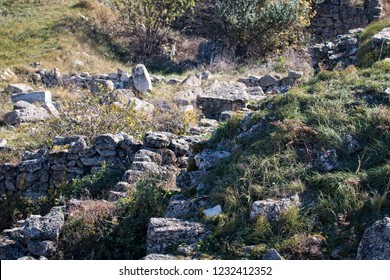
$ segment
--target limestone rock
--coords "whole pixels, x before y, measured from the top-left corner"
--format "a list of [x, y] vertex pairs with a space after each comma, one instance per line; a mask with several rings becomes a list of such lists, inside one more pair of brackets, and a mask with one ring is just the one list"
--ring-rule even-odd
[[268, 74], [259, 79], [259, 83], [262, 88], [265, 88], [271, 86], [277, 86], [279, 83], [278, 79], [272, 75]]
[[23, 235], [27, 241], [34, 240], [42, 240], [57, 241], [60, 233], [64, 224], [64, 215], [62, 207], [53, 207], [50, 212], [46, 215], [42, 217], [38, 215], [33, 215], [29, 218], [25, 220], [23, 231]]
[[133, 160], [137, 162], [153, 162], [159, 165], [161, 165], [163, 160], [161, 155], [155, 152], [149, 150], [141, 149], [134, 155], [134, 159]]
[[7, 140], [2, 138], [0, 138], [0, 149], [3, 148], [5, 148], [7, 144]]
[[375, 47], [380, 47], [387, 42], [389, 42], [390, 40], [390, 27], [386, 27], [388, 28], [385, 28], [378, 33], [374, 35], [371, 39], [372, 45]]
[[164, 218], [172, 218], [185, 219], [192, 211], [192, 205], [191, 200], [182, 195], [176, 195], [171, 198], [166, 211]]
[[196, 87], [202, 86], [200, 85], [202, 84], [201, 80], [197, 77], [193, 75], [191, 75], [185, 79], [181, 84], [182, 84], [182, 86], [191, 88]]
[[9, 85], [6, 89], [6, 91], [17, 94], [26, 93], [34, 90], [33, 89], [31, 86], [23, 84], [9, 84]]
[[19, 170], [22, 172], [27, 172], [34, 173], [34, 172], [42, 169], [42, 162], [36, 159], [32, 159], [34, 160], [29, 160], [21, 162], [19, 165]]
[[18, 109], [13, 111], [6, 114], [4, 119], [7, 124], [13, 125], [22, 123], [26, 123], [37, 122], [46, 120], [50, 118], [50, 116], [46, 110], [45, 109], [34, 106], [35, 107], [31, 107], [28, 109]]
[[386, 217], [376, 222], [370, 227], [366, 230], [359, 245], [357, 255], [357, 260], [390, 260], [390, 217]]
[[183, 139], [172, 139], [171, 144], [170, 142], [169, 149], [171, 149], [178, 157], [184, 156], [188, 154], [190, 149], [188, 142]]
[[160, 260], [177, 260], [178, 258], [172, 255], [156, 254], [150, 254], [141, 259], [144, 260], [155, 260], [153, 261]]
[[44, 257], [52, 256], [56, 251], [56, 243], [52, 241], [32, 241], [28, 243], [28, 250], [32, 255], [39, 256], [46, 256]]
[[316, 156], [314, 162], [314, 167], [319, 170], [324, 172], [328, 172], [337, 169], [339, 166], [338, 157], [335, 149], [330, 149], [326, 150], [316, 151]]
[[167, 148], [170, 144], [171, 142], [169, 138], [165, 134], [156, 132], [148, 132], [150, 133], [146, 133], [144, 137], [144, 145], [147, 147], [160, 149], [163, 148]]
[[35, 103], [44, 104], [48, 103], [52, 103], [52, 96], [50, 92], [48, 91], [39, 91], [37, 92], [33, 92], [16, 94], [12, 94], [11, 97], [12, 102], [15, 103], [19, 101], [25, 101], [32, 104]]
[[142, 93], [153, 90], [152, 89], [152, 84], [151, 79], [147, 70], [145, 66], [141, 64], [138, 64], [133, 68], [132, 73], [133, 80], [135, 88], [140, 92]]
[[146, 101], [133, 97], [135, 98], [129, 98], [129, 105], [131, 105], [131, 108], [136, 111], [142, 111], [148, 113], [148, 115], [152, 116], [154, 111], [155, 107], [154, 105]]
[[276, 199], [268, 199], [254, 202], [250, 214], [250, 219], [253, 220], [257, 219], [260, 215], [264, 215], [267, 220], [270, 221], [274, 220], [278, 220], [281, 214], [290, 207], [294, 207], [299, 206], [299, 198], [297, 195], [290, 198]]
[[103, 135], [99, 135], [94, 139], [93, 143], [96, 149], [101, 150], [107, 150], [114, 151], [117, 147], [119, 142], [119, 138], [116, 136], [112, 134], [105, 134]]
[[203, 93], [197, 97], [197, 107], [202, 109], [203, 114], [207, 116], [213, 118], [218, 118], [222, 112], [227, 110], [232, 111], [236, 111], [246, 107], [248, 101], [248, 97], [245, 88], [239, 84], [235, 84], [223, 83], [215, 82]]
[[212, 218], [212, 217], [220, 215], [222, 212], [222, 210], [221, 205], [216, 205], [216, 206], [204, 210], [203, 213], [204, 214], [206, 218]]
[[271, 249], [267, 251], [263, 256], [263, 260], [283, 260], [283, 258], [275, 249]]
[[90, 90], [92, 94], [95, 94], [103, 92], [108, 92], [106, 93], [113, 91], [115, 88], [114, 84], [112, 81], [108, 80], [99, 79], [95, 79], [91, 82], [90, 86]]
[[147, 254], [165, 254], [168, 249], [183, 243], [190, 244], [196, 243], [206, 237], [209, 233], [205, 225], [199, 223], [191, 222], [183, 220], [171, 218], [151, 218], [149, 222], [148, 228], [147, 239]]
[[200, 170], [205, 171], [209, 170], [215, 167], [216, 164], [220, 161], [229, 158], [231, 155], [231, 153], [226, 151], [222, 151], [204, 150], [204, 151], [196, 155], [195, 158], [196, 165]]

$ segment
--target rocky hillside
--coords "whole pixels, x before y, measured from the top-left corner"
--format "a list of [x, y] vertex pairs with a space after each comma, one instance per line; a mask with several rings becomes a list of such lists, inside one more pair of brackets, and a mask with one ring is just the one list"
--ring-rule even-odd
[[[102, 48], [94, 48], [92, 40], [72, 46], [67, 59], [62, 43], [69, 44], [83, 31], [75, 31], [86, 5], [92, 1], [54, 1], [43, 10], [28, 2], [16, 1], [9, 13], [1, 10], [0, 36], [25, 31], [11, 40], [18, 51], [5, 51], [0, 63], [2, 84], [1, 96], [0, 159], [0, 259], [322, 259], [389, 259], [390, 203], [390, 50], [390, 23], [388, 19], [378, 20], [364, 29], [355, 29], [330, 41], [310, 45], [299, 64], [283, 54], [273, 62], [260, 65], [239, 65], [235, 70], [212, 66], [198, 68], [176, 75], [155, 75], [141, 63], [128, 67], [101, 55]], [[85, 47], [94, 53], [82, 61], [75, 53]], [[51, 46], [45, 53], [34, 48], [43, 42]], [[32, 32], [35, 20], [40, 31]]]

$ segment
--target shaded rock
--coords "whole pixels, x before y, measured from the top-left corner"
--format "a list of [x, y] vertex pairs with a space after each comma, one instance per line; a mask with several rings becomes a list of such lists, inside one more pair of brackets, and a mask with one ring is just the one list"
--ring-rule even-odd
[[153, 162], [159, 165], [161, 165], [163, 161], [162, 156], [159, 154], [155, 152], [149, 150], [141, 149], [134, 155], [134, 161], [143, 162]]
[[185, 219], [194, 210], [192, 206], [191, 200], [182, 195], [176, 195], [171, 198], [166, 211], [164, 218], [172, 218]]
[[32, 159], [34, 160], [29, 160], [21, 162], [19, 165], [19, 170], [22, 172], [28, 172], [32, 173], [34, 172], [42, 169], [42, 162], [36, 159]]
[[108, 92], [106, 93], [113, 91], [115, 88], [113, 81], [100, 79], [95, 79], [91, 82], [90, 86], [90, 90], [92, 94], [95, 94], [103, 92], [103, 93]]
[[46, 256], [44, 257], [52, 256], [56, 251], [56, 243], [52, 241], [31, 241], [30, 243], [29, 241], [27, 248], [29, 252], [33, 255], [38, 256]]
[[131, 170], [149, 173], [151, 175], [156, 175], [160, 173], [160, 171], [159, 167], [156, 163], [152, 162], [143, 162], [135, 161], [131, 164], [130, 168]]
[[207, 71], [202, 71], [204, 72], [197, 73], [196, 76], [198, 79], [203, 80], [207, 80], [211, 78], [212, 76], [211, 72]]
[[229, 120], [234, 116], [235, 112], [231, 111], [224, 111], [220, 114], [219, 121], [221, 122], [225, 122]]
[[167, 250], [176, 246], [183, 243], [190, 244], [196, 243], [206, 237], [209, 233], [205, 225], [198, 223], [186, 221], [178, 219], [170, 218], [151, 218], [149, 222], [148, 228], [147, 239], [147, 254], [163, 254], [167, 252]]
[[19, 101], [25, 101], [32, 104], [35, 103], [43, 104], [52, 103], [52, 97], [50, 92], [48, 91], [41, 91], [37, 92], [33, 92], [16, 94], [12, 94], [11, 97], [12, 102], [15, 103]]
[[64, 215], [62, 207], [53, 207], [50, 212], [46, 215], [42, 217], [38, 215], [33, 215], [29, 218], [25, 220], [23, 231], [23, 235], [27, 241], [34, 240], [42, 240], [57, 241], [60, 233], [64, 224]]
[[28, 253], [27, 250], [24, 245], [20, 242], [6, 238], [0, 238], [0, 260], [15, 260], [24, 256]]
[[179, 157], [187, 155], [189, 153], [190, 147], [187, 141], [183, 139], [172, 139], [171, 144], [170, 142], [169, 149], [170, 149]]
[[385, 28], [373, 36], [372, 35], [371, 41], [373, 46], [376, 47], [380, 47], [387, 42], [389, 42], [390, 40], [390, 27], [386, 27], [388, 28]]
[[278, 220], [283, 212], [284, 211], [291, 207], [295, 207], [299, 206], [300, 202], [299, 201], [299, 197], [296, 195], [290, 198], [285, 198], [277, 200], [275, 199], [268, 199], [259, 201], [255, 201], [252, 205], [252, 208], [250, 214], [250, 219], [253, 220], [257, 219], [260, 215], [264, 215], [265, 218], [269, 221]]
[[390, 260], [390, 217], [386, 217], [376, 222], [370, 227], [366, 230], [359, 245], [356, 259], [361, 260]]
[[271, 249], [267, 251], [263, 256], [263, 260], [283, 260], [283, 258], [275, 249]]
[[271, 86], [277, 86], [279, 83], [278, 79], [275, 77], [269, 74], [266, 75], [260, 78], [259, 83], [259, 85], [263, 88], [265, 88]]
[[335, 149], [330, 149], [326, 150], [316, 151], [315, 156], [314, 163], [314, 167], [319, 170], [321, 171], [328, 172], [337, 169], [339, 166], [338, 157]]
[[170, 144], [171, 142], [169, 138], [165, 134], [161, 133], [153, 132], [148, 132], [150, 133], [146, 133], [144, 137], [144, 145], [147, 147], [160, 149], [163, 148], [167, 148]]
[[343, 141], [344, 139], [344, 144], [347, 152], [352, 154], [360, 150], [360, 145], [356, 139], [352, 136], [348, 134], [349, 135], [345, 135]]
[[93, 142], [94, 145], [96, 149], [103, 150], [107, 150], [114, 151], [117, 147], [120, 139], [116, 136], [112, 134], [103, 134], [105, 135], [100, 135], [95, 138]]
[[147, 70], [145, 66], [141, 64], [138, 64], [133, 68], [132, 73], [133, 80], [134, 84], [134, 86], [139, 92], [143, 93], [152, 90], [152, 84], [151, 79]]
[[222, 151], [204, 150], [204, 151], [196, 155], [195, 158], [196, 165], [200, 170], [205, 171], [212, 169], [217, 163], [230, 157], [231, 153], [226, 151]]

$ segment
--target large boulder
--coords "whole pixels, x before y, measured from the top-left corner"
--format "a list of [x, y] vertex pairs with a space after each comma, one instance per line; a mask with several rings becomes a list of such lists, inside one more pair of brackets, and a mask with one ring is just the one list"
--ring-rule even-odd
[[380, 47], [390, 41], [390, 27], [386, 27], [388, 28], [385, 28], [373, 36], [372, 35], [371, 41], [373, 46], [376, 47]]
[[370, 227], [366, 230], [359, 245], [357, 255], [357, 260], [390, 260], [390, 217], [386, 217], [376, 222]]
[[46, 240], [53, 241], [57, 241], [60, 233], [64, 225], [64, 215], [62, 207], [53, 207], [49, 213], [43, 217], [38, 215], [33, 215], [29, 218], [25, 220], [23, 227], [23, 234], [27, 242], [29, 242], [32, 240], [39, 240], [43, 241]]
[[147, 70], [145, 66], [141, 64], [138, 64], [133, 68], [132, 73], [133, 80], [134, 84], [134, 86], [139, 92], [143, 93], [152, 90], [152, 84], [151, 79]]
[[224, 111], [236, 111], [246, 107], [248, 100], [248, 96], [244, 84], [238, 83], [223, 83], [215, 82], [203, 93], [197, 96], [197, 107], [202, 109], [203, 114], [209, 117], [214, 118], [218, 118], [220, 114]]
[[149, 222], [147, 236], [147, 254], [164, 254], [170, 249], [182, 243], [191, 244], [195, 243], [205, 238], [209, 233], [209, 232], [205, 225], [199, 223], [193, 222], [172, 218], [151, 218]]
[[[49, 119], [50, 117], [49, 113], [43, 108], [34, 106], [35, 105], [30, 104], [30, 106], [26, 106], [22, 105], [26, 108], [20, 109], [15, 109], [14, 111], [10, 112], [5, 115], [4, 120], [7, 124], [13, 125], [22, 123], [26, 123], [37, 122]], [[18, 105], [20, 105], [20, 101], [19, 103], [18, 101]], [[16, 108], [20, 108], [20, 106], [19, 107]]]

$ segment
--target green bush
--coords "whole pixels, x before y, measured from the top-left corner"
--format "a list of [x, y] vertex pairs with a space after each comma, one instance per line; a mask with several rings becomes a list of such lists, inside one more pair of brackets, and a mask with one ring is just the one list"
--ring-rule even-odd
[[[162, 44], [167, 38], [169, 32], [169, 28], [172, 23], [186, 12], [192, 10], [195, 5], [195, 0], [163, 0], [159, 1], [139, 0], [114, 0], [115, 7], [121, 18], [121, 23], [126, 27], [126, 31], [138, 39], [138, 51], [146, 57], [154, 54], [159, 51]], [[135, 41], [130, 41], [133, 46]]]
[[261, 54], [275, 47], [282, 47], [298, 40], [297, 35], [302, 28], [310, 23], [310, 19], [312, 15], [311, 8], [311, 0], [277, 0], [273, 1], [257, 0], [216, 0], [216, 24], [221, 30], [224, 37], [236, 55], [244, 56], [252, 54]]

